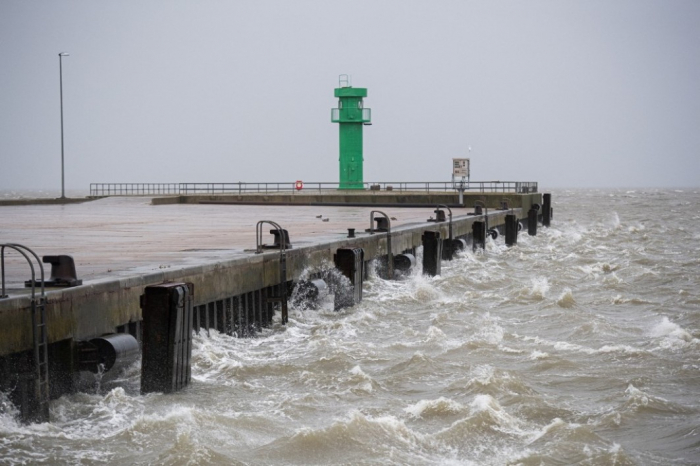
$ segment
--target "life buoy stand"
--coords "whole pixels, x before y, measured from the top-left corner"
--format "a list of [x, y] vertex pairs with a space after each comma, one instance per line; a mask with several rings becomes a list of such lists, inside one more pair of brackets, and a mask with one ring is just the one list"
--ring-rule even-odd
[[303, 186], [303, 182], [301, 180], [297, 180], [295, 183], [295, 189], [298, 191], [302, 190]]

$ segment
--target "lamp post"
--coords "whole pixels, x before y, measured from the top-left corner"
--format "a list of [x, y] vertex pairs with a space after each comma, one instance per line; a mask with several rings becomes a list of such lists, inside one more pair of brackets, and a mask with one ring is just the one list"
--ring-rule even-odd
[[63, 102], [62, 79], [62, 58], [65, 56], [69, 56], [69, 54], [65, 52], [61, 52], [58, 54], [59, 58], [59, 67], [60, 89], [60, 102], [61, 134], [61, 187], [62, 191], [61, 195], [61, 199], [65, 199], [65, 190], [64, 167], [64, 135], [63, 112]]

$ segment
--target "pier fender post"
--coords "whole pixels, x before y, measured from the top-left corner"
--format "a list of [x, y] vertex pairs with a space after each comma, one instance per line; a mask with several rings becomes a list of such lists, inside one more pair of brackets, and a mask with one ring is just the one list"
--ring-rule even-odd
[[476, 251], [477, 248], [485, 249], [486, 235], [486, 223], [483, 221], [474, 221], [472, 225], [472, 241], [473, 251]]
[[551, 193], [545, 193], [543, 194], [542, 217], [542, 222], [543, 226], [548, 227], [550, 226], [551, 212]]
[[362, 301], [362, 283], [364, 279], [364, 249], [360, 248], [339, 248], [334, 255], [334, 262], [335, 266], [342, 274], [349, 279], [351, 286], [349, 290], [342, 290], [338, 289], [334, 290], [335, 299], [334, 310], [339, 310], [346, 307], [350, 307]]
[[[375, 232], [374, 221], [377, 221], [377, 226], [376, 231], [386, 232], [386, 249], [387, 253], [385, 262], [386, 266], [385, 272], [386, 278], [390, 280], [394, 278], [393, 261], [392, 235], [390, 218], [386, 213], [376, 210], [370, 211], [370, 228], [368, 231], [372, 236]], [[375, 213], [380, 214], [382, 217], [374, 217]]]
[[141, 383], [141, 393], [178, 391], [188, 385], [191, 379], [192, 325], [194, 286], [190, 283], [166, 283], [166, 284], [147, 286], [142, 297], [143, 331]]
[[538, 213], [538, 209], [532, 208], [528, 212], [528, 234], [531, 236], [536, 236], [537, 234]]
[[444, 260], [452, 260], [453, 256], [456, 247], [457, 240], [451, 239], [443, 239], [442, 258]]
[[424, 232], [421, 238], [423, 247], [423, 273], [431, 276], [440, 275], [441, 271], [441, 264], [443, 241], [439, 231], [431, 231], [429, 230]]
[[505, 216], [505, 242], [507, 246], [512, 246], [517, 244], [517, 236], [519, 223], [517, 219], [516, 215], [511, 213]]
[[434, 221], [438, 222], [442, 222], [446, 221], [445, 213], [443, 209], [447, 209], [449, 213], [448, 234], [447, 238], [443, 238], [442, 252], [441, 255], [442, 260], [452, 260], [455, 249], [453, 230], [453, 216], [451, 208], [444, 204], [439, 204], [435, 210], [436, 218]]

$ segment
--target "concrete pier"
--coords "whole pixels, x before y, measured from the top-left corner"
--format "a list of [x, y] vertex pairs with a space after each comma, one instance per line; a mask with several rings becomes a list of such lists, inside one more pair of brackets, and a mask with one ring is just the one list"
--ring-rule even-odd
[[[257, 326], [269, 324], [274, 304], [269, 299], [279, 287], [290, 285], [304, 276], [332, 265], [338, 249], [361, 249], [364, 263], [387, 255], [387, 232], [364, 232], [371, 224], [370, 215], [377, 202], [361, 205], [361, 195], [353, 205], [335, 206], [336, 197], [306, 200], [314, 204], [287, 206], [284, 196], [264, 195], [259, 201], [270, 205], [235, 205], [240, 200], [220, 196], [172, 197], [163, 200], [146, 198], [107, 198], [84, 204], [7, 206], [0, 209], [3, 220], [0, 243], [20, 243], [32, 249], [39, 255], [71, 255], [74, 259], [78, 277], [84, 284], [71, 288], [46, 288], [46, 303], [50, 372], [70, 372], [64, 361], [73, 359], [77, 343], [107, 334], [122, 332], [138, 333], [142, 319], [140, 300], [147, 286], [173, 282], [192, 283], [194, 287], [195, 328], [208, 321], [208, 327], [217, 328], [217, 321], [228, 334], [236, 325], [248, 327], [252, 316], [259, 314], [264, 317], [253, 321]], [[455, 206], [456, 194], [451, 198], [422, 195], [419, 200], [402, 193], [402, 200], [383, 197], [388, 206], [381, 209], [391, 218], [391, 254], [396, 255], [421, 247], [423, 234], [430, 231], [442, 238], [449, 238], [449, 222], [427, 222], [437, 204], [453, 205], [452, 234], [454, 238], [470, 238], [474, 221], [484, 220], [484, 216], [472, 215], [474, 205]], [[0, 299], [0, 372], [12, 371], [14, 366], [25, 364], [20, 356], [33, 349], [30, 291], [23, 285], [30, 277], [26, 261], [6, 253], [5, 268], [8, 298]], [[261, 220], [272, 220], [287, 230], [293, 247], [285, 252], [287, 283], [280, 283], [280, 250], [271, 249], [256, 255], [256, 224]], [[511, 210], [495, 210], [501, 195], [478, 197], [489, 205], [488, 222], [490, 228], [504, 228], [506, 214], [513, 214], [519, 219], [526, 218], [531, 204], [542, 202], [540, 193], [510, 194]], [[52, 384], [52, 397], [71, 389], [71, 381]], [[272, 245], [274, 238], [265, 231], [267, 245]], [[348, 228], [354, 228], [357, 233], [349, 238]], [[400, 207], [419, 204], [426, 207]]]
[[[2, 242], [17, 242], [32, 248], [39, 256], [61, 254], [73, 255], [78, 275], [84, 284], [74, 288], [47, 288], [47, 306], [50, 342], [71, 338], [89, 338], [114, 331], [114, 327], [141, 319], [138, 297], [146, 286], [172, 280], [195, 283], [195, 306], [277, 284], [278, 254], [274, 251], [255, 255], [255, 224], [261, 219], [273, 219], [289, 232], [294, 248], [287, 252], [289, 276], [292, 281], [306, 269], [333, 262], [333, 255], [338, 248], [363, 248], [366, 262], [386, 254], [385, 233], [366, 234], [371, 207], [298, 206], [291, 209], [283, 206], [219, 205], [152, 205], [149, 198], [105, 198], [90, 203], [67, 205], [38, 205], [2, 207]], [[10, 298], [0, 300], [0, 356], [31, 348], [31, 327], [27, 320], [28, 291], [22, 283], [31, 277], [22, 259], [6, 256], [6, 276]], [[448, 223], [426, 223], [436, 204], [431, 203], [429, 208], [385, 208], [392, 218], [392, 251], [395, 255], [421, 245], [421, 235], [428, 230], [439, 230], [442, 237], [448, 237]], [[466, 215], [473, 207], [454, 209], [453, 236], [470, 236], [472, 222], [484, 217]], [[519, 218], [526, 218], [529, 205], [540, 198], [539, 194], [520, 195], [527, 206], [513, 210]], [[491, 210], [489, 214], [489, 226], [494, 227], [504, 224], [506, 211]], [[356, 228], [355, 238], [347, 238], [347, 228]]]

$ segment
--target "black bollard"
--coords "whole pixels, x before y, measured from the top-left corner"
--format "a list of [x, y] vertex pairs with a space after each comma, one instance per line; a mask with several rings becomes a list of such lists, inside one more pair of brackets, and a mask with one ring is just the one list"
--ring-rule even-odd
[[519, 223], [515, 214], [509, 214], [505, 216], [505, 242], [507, 246], [512, 246], [517, 244], [517, 236]]
[[531, 236], [536, 236], [537, 232], [538, 215], [538, 211], [535, 209], [530, 209], [528, 212], [528, 234]]
[[551, 211], [551, 194], [546, 192], [543, 196], [543, 205], [542, 220], [543, 226], [550, 227]]
[[485, 250], [486, 234], [486, 223], [483, 221], [475, 221], [472, 225], [472, 242], [474, 251], [479, 247]]
[[432, 275], [430, 276], [440, 275], [441, 271], [441, 264], [443, 241], [440, 237], [440, 231], [425, 231], [422, 236], [423, 254], [423, 274]]

